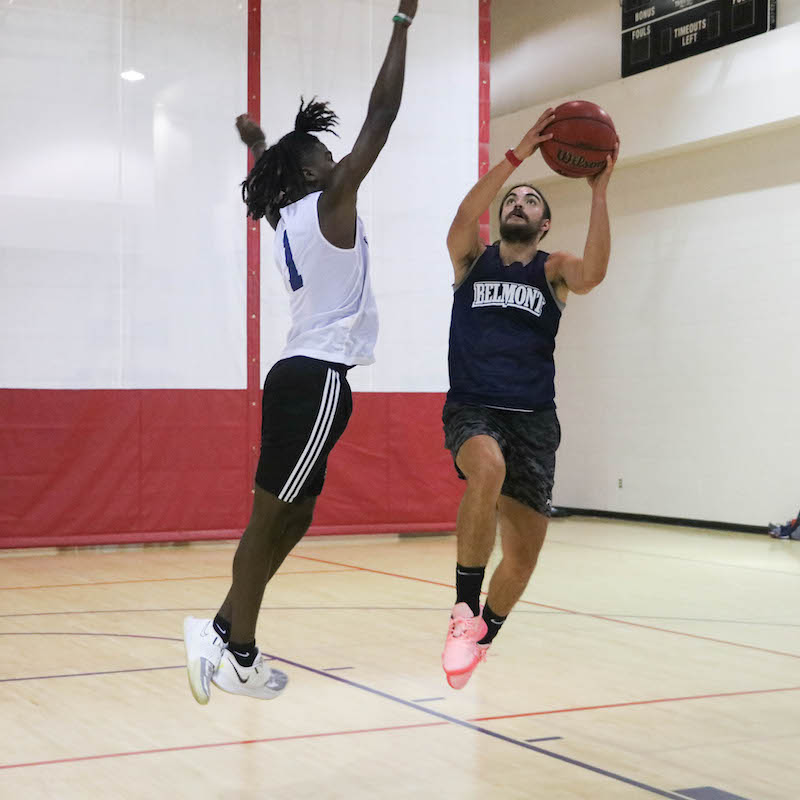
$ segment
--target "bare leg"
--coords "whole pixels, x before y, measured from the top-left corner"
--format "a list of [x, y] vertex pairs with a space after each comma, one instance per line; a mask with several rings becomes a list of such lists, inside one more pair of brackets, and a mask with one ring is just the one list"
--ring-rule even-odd
[[457, 520], [457, 547], [458, 563], [464, 566], [485, 566], [492, 552], [496, 537], [497, 515], [497, 503], [505, 477], [505, 461], [496, 439], [486, 435], [480, 435], [468, 439], [459, 450], [456, 461], [459, 468], [466, 477], [467, 486], [460, 505]]
[[498, 505], [503, 557], [493, 574], [490, 583], [487, 602], [493, 611], [503, 617], [507, 616], [526, 588], [536, 565], [539, 553], [544, 542], [548, 524], [548, 518], [512, 498], [501, 496]]
[[233, 560], [233, 582], [219, 613], [222, 617], [231, 622], [231, 641], [246, 643], [254, 640], [256, 625], [265, 587], [291, 550], [307, 531], [312, 518], [315, 498], [309, 498], [300, 502], [291, 504], [279, 500], [274, 495], [256, 486], [251, 518], [243, 534]]

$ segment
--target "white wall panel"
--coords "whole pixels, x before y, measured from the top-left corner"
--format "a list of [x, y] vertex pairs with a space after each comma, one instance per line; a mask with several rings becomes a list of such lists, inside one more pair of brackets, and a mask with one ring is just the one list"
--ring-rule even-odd
[[[0, 94], [5, 114], [0, 139], [0, 386], [42, 388], [239, 388], [245, 386], [244, 222], [236, 186], [245, 160], [231, 123], [245, 103], [246, 11], [238, 4], [191, 0], [101, 0], [73, 4], [45, 0], [4, 5], [0, 12]], [[121, 81], [120, 72], [133, 67], [146, 75], [138, 84]]]
[[[796, 298], [800, 292], [800, 258], [797, 251], [796, 210], [800, 205], [800, 158], [795, 147], [800, 126], [618, 170], [610, 189], [613, 236], [612, 259], [607, 280], [590, 295], [570, 298], [557, 345], [557, 398], [564, 431], [557, 472], [555, 500], [560, 505], [753, 524], [790, 516], [797, 510], [800, 467], [795, 451], [800, 437], [800, 357], [798, 353]], [[556, 220], [546, 245], [581, 252], [587, 229], [589, 190], [583, 181], [561, 180], [546, 187]], [[784, 154], [776, 168], [775, 153]]]

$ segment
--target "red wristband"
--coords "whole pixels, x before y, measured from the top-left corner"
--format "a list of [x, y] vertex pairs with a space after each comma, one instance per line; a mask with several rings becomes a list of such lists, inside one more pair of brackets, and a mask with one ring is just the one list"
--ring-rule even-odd
[[522, 160], [517, 157], [512, 149], [509, 149], [505, 154], [505, 156], [509, 162], [513, 165], [514, 168], [518, 168], [522, 164]]

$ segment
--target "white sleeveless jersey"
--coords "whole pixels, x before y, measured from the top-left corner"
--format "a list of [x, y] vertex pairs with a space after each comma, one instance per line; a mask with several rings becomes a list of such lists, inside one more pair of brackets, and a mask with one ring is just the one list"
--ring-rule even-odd
[[350, 365], [366, 365], [374, 362], [374, 349], [378, 332], [377, 309], [371, 286], [369, 272], [369, 250], [362, 220], [357, 217], [355, 246], [351, 249], [338, 248], [325, 239], [319, 226], [318, 203], [322, 192], [315, 192], [281, 209], [274, 242], [275, 260], [290, 296], [291, 326], [281, 359], [300, 355]]

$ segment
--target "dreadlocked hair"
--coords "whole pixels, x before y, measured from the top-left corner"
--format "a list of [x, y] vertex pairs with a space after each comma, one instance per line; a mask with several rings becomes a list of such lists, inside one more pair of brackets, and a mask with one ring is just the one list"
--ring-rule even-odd
[[329, 107], [328, 103], [319, 101], [314, 98], [305, 106], [302, 96], [300, 108], [296, 116], [294, 130], [283, 137], [263, 153], [242, 184], [242, 197], [248, 209], [248, 216], [254, 219], [276, 214], [280, 208], [297, 201], [307, 194], [307, 184], [301, 168], [320, 141], [312, 132], [328, 132], [337, 135], [334, 130], [339, 118]]

